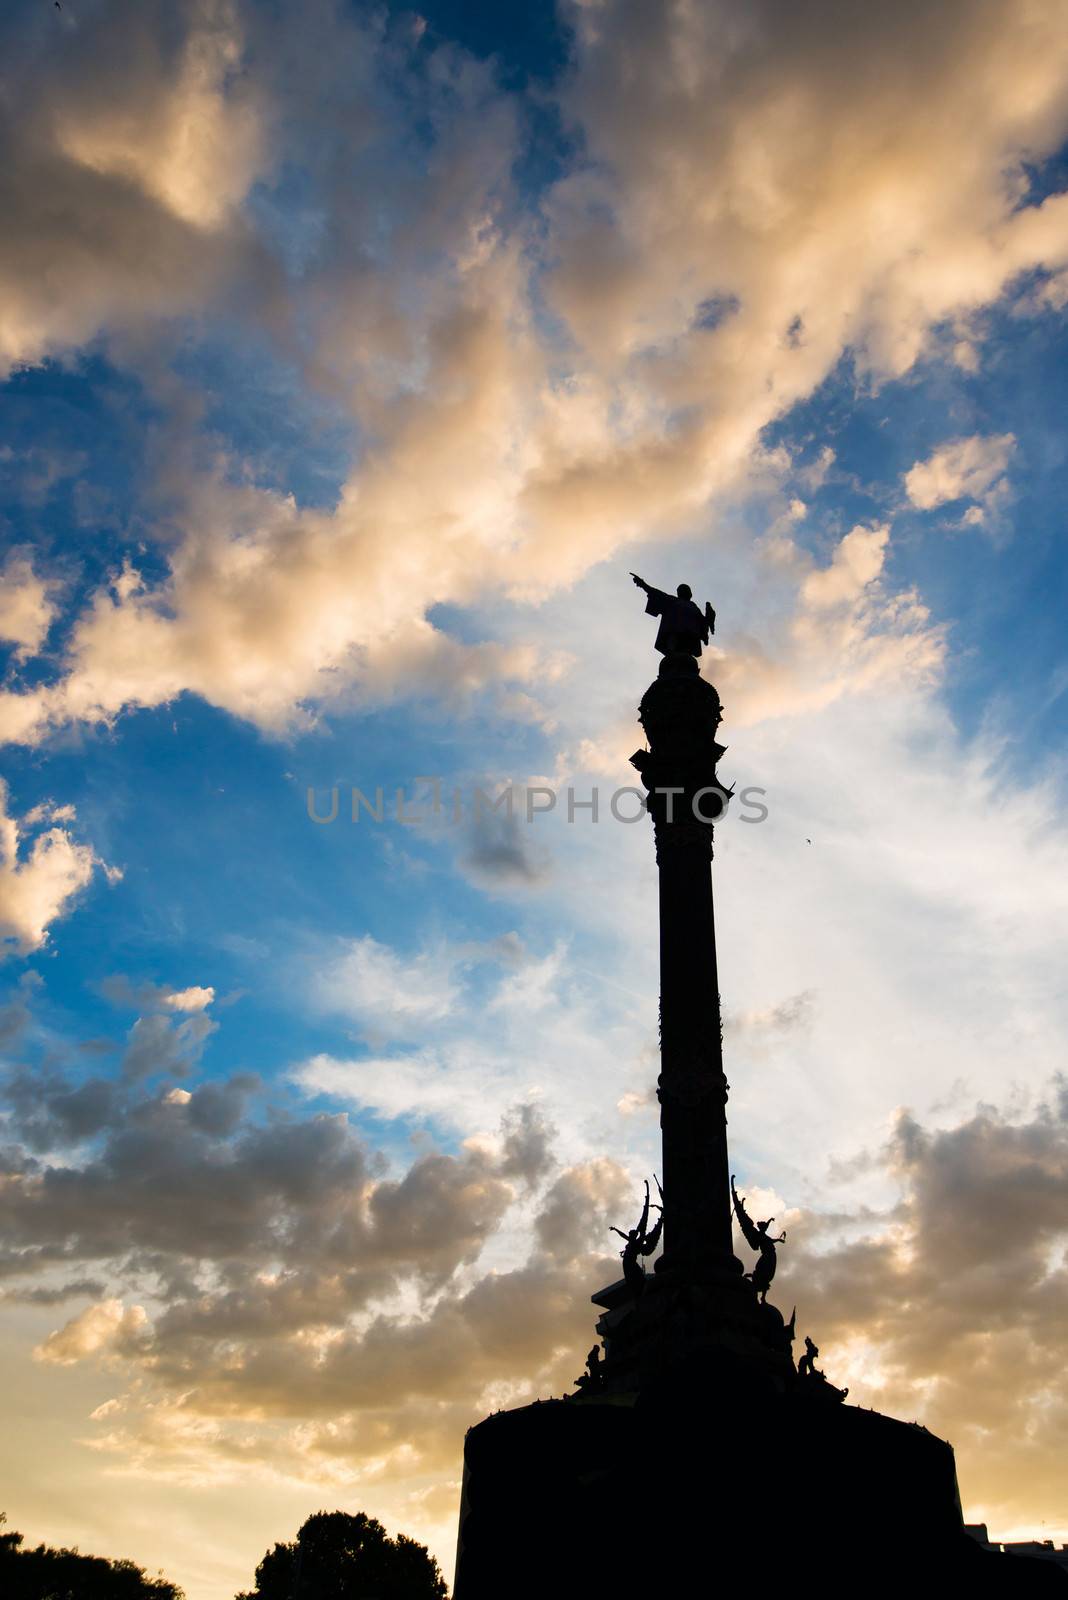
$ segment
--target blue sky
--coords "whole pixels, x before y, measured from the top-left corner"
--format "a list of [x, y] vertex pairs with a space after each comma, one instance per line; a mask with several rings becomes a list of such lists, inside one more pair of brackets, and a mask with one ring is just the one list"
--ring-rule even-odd
[[[323, 1497], [425, 1538], [449, 1566], [462, 1430], [488, 1408], [566, 1389], [589, 1346], [588, 1296], [615, 1267], [611, 1235], [657, 1162], [655, 869], [648, 829], [606, 814], [641, 739], [635, 709], [657, 661], [630, 571], [713, 600], [720, 624], [703, 668], [724, 697], [728, 779], [766, 791], [767, 819], [754, 826], [737, 803], [718, 831], [716, 878], [734, 1162], [745, 1187], [788, 1223], [782, 1290], [859, 1402], [922, 1419], [955, 1441], [966, 1509], [1004, 1537], [1063, 1525], [1064, 1122], [1065, 592], [1068, 62], [1058, 6], [869, 8], [759, 1], [739, 27], [729, 5], [381, 6], [66, 3], [12, 8], [1, 26], [12, 66], [0, 297], [4, 859], [0, 866], [7, 1190], [3, 1361], [29, 1438], [0, 1491], [25, 1533], [162, 1565], [197, 1600], [229, 1595]], [[447, 811], [412, 828], [395, 822], [395, 788], [440, 777]], [[387, 796], [387, 820], [346, 819], [352, 785]], [[477, 816], [474, 795], [511, 785], [518, 818]], [[597, 786], [603, 815], [566, 822], [567, 797]], [[552, 814], [522, 820], [526, 785], [558, 794]]]

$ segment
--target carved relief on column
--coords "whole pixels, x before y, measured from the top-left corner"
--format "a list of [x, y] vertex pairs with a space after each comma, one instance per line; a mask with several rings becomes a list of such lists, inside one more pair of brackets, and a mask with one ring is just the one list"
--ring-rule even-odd
[[703, 823], [687, 818], [670, 821], [662, 820], [654, 822], [654, 835], [657, 863], [662, 863], [667, 855], [676, 852], [683, 852], [709, 860], [713, 859], [713, 828], [711, 824]]
[[658, 1079], [658, 1099], [663, 1103], [665, 1096], [690, 1109], [712, 1096], [725, 1106], [729, 1087], [723, 1070], [720, 1042], [702, 1037], [699, 1025], [689, 1028], [676, 1025], [669, 1034], [664, 1033], [661, 1043], [662, 1070]]

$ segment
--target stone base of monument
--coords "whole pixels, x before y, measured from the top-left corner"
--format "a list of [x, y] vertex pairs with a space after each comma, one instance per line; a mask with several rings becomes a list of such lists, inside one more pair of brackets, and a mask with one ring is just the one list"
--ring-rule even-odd
[[642, 1392], [683, 1368], [707, 1372], [726, 1364], [737, 1369], [747, 1387], [769, 1387], [780, 1395], [798, 1382], [791, 1351], [793, 1334], [775, 1305], [761, 1302], [750, 1282], [741, 1275], [741, 1265], [732, 1259], [736, 1271], [683, 1272], [659, 1269], [645, 1278], [640, 1296], [622, 1279], [592, 1295], [592, 1302], [602, 1310], [596, 1332], [603, 1342], [604, 1356], [599, 1375], [599, 1388], [613, 1394]]
[[714, 1594], [739, 1580], [760, 1586], [808, 1580], [822, 1597], [889, 1593], [906, 1583], [925, 1595], [944, 1583], [947, 1594], [1006, 1596], [1067, 1592], [1062, 1574], [1045, 1563], [983, 1551], [964, 1534], [951, 1446], [920, 1427], [818, 1396], [803, 1385], [785, 1395], [765, 1391], [753, 1397], [725, 1370], [713, 1386], [686, 1375], [641, 1396], [616, 1394], [545, 1401], [491, 1416], [468, 1432], [454, 1600], [548, 1600], [554, 1596], [685, 1597]]

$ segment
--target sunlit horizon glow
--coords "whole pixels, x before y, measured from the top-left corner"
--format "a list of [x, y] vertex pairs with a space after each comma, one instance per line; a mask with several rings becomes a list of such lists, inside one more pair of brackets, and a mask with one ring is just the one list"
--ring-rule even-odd
[[[18, 0], [0, 20], [5, 76], [4, 244], [0, 245], [0, 649], [0, 926], [4, 1073], [1, 1369], [11, 1412], [0, 1504], [25, 1536], [160, 1567], [195, 1600], [228, 1600], [315, 1509], [362, 1510], [427, 1543], [451, 1576], [463, 1431], [489, 1410], [568, 1390], [593, 1339], [590, 1294], [616, 1272], [615, 1238], [657, 1162], [655, 869], [647, 822], [447, 810], [417, 826], [345, 813], [350, 790], [497, 794], [508, 784], [608, 795], [633, 779], [637, 702], [657, 663], [631, 572], [716, 605], [718, 630], [702, 667], [723, 696], [726, 779], [767, 792], [759, 824], [735, 805], [717, 832], [716, 886], [734, 1170], [788, 1228], [775, 1294], [853, 1401], [924, 1423], [954, 1444], [965, 1512], [997, 1538], [1067, 1538], [1068, 1102], [1064, 1071], [1068, 835], [1063, 747], [1068, 257], [1068, 32], [1059, 0], [841, 6], [830, 0], [566, 0], [547, 8], [227, 0]], [[337, 786], [339, 818], [313, 822], [306, 798]]]

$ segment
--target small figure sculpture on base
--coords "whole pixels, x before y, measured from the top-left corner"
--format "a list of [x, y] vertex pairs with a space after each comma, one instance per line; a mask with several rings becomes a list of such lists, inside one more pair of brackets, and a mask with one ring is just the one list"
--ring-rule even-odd
[[601, 1391], [604, 1387], [604, 1367], [600, 1347], [596, 1345], [588, 1353], [585, 1370], [576, 1381], [575, 1387], [585, 1393]]
[[843, 1402], [848, 1393], [848, 1388], [838, 1389], [827, 1380], [825, 1373], [814, 1365], [819, 1353], [819, 1347], [806, 1335], [805, 1342], [805, 1351], [798, 1361], [798, 1376], [811, 1391]]

